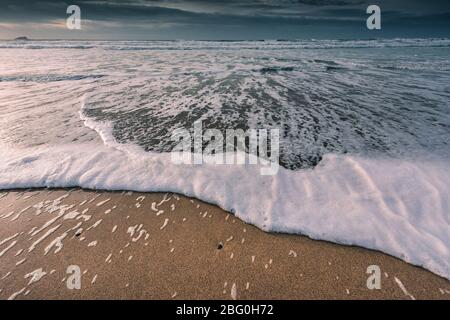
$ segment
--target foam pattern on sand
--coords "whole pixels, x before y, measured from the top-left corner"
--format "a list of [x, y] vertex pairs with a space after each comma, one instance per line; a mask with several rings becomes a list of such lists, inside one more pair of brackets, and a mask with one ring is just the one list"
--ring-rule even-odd
[[195, 197], [218, 205], [224, 209], [235, 213], [238, 217], [267, 231], [301, 233], [314, 238], [380, 250], [414, 264], [422, 266], [450, 280], [450, 200], [448, 196], [450, 185], [450, 171], [447, 163], [439, 160], [412, 161], [388, 159], [370, 159], [347, 155], [326, 155], [319, 165], [313, 169], [293, 171], [281, 168], [276, 176], [260, 176], [258, 166], [216, 166], [212, 165], [190, 166], [172, 164], [170, 154], [145, 152], [135, 148], [118, 149], [94, 143], [47, 148], [39, 147], [16, 151], [2, 146], [2, 160], [0, 164], [0, 188], [43, 187], [69, 187], [78, 186], [95, 189], [149, 191], [172, 191]]

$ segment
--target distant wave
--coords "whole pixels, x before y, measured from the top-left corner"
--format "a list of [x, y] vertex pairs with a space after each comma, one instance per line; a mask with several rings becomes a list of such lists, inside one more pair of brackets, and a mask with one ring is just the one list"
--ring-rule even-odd
[[86, 49], [101, 48], [107, 50], [130, 51], [155, 50], [233, 50], [237, 49], [248, 50], [256, 50], [260, 49], [269, 50], [278, 50], [283, 49], [287, 50], [298, 49], [339, 49], [378, 48], [419, 47], [450, 47], [450, 39], [421, 39], [385, 39], [363, 40], [300, 40], [236, 41], [69, 41], [65, 40], [51, 41], [30, 41], [26, 42], [6, 41], [0, 41], [0, 49], [15, 49], [19, 48], [26, 49]]
[[0, 82], [34, 82], [43, 83], [63, 81], [72, 81], [88, 79], [96, 79], [104, 77], [104, 75], [68, 75], [46, 74], [41, 75], [24, 75], [4, 76], [0, 76]]
[[6, 45], [4, 44], [0, 45], [0, 49], [16, 49], [20, 48], [25, 49], [91, 49], [96, 47], [94, 46], [73, 45], [34, 45], [22, 44], [18, 43], [16, 44]]

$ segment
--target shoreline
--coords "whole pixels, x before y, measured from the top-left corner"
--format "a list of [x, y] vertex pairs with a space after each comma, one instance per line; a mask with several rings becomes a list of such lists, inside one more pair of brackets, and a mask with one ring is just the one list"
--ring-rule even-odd
[[[191, 198], [171, 193], [150, 193], [84, 190], [71, 189], [0, 190], [0, 299], [265, 299], [450, 299], [450, 281], [420, 267], [414, 266], [386, 254], [356, 246], [346, 246], [320, 240], [313, 240], [305, 236], [266, 232], [244, 222], [216, 206]], [[366, 285], [369, 265], [381, 266], [381, 290], [369, 290]], [[67, 268], [74, 265], [79, 266], [81, 273], [81, 290], [67, 288]]]
[[447, 248], [449, 243], [447, 190], [450, 183], [448, 164], [441, 160], [425, 161], [410, 161], [382, 158], [367, 158], [348, 155], [329, 154], [324, 157], [319, 165], [312, 169], [294, 171], [281, 168], [276, 176], [262, 176], [258, 166], [246, 166], [230, 165], [219, 168], [215, 165], [191, 166], [179, 165], [172, 162], [170, 153], [147, 153], [139, 148], [125, 145], [126, 150], [108, 147], [107, 138], [103, 144], [80, 144], [75, 147], [68, 144], [19, 150], [7, 150], [4, 161], [0, 166], [1, 178], [0, 185], [3, 189], [39, 187], [78, 187], [99, 190], [137, 190], [145, 192], [168, 191], [190, 196], [215, 204], [243, 220], [265, 231], [307, 235], [312, 238], [344, 244], [356, 245], [384, 252], [414, 264], [450, 279], [450, 252]]

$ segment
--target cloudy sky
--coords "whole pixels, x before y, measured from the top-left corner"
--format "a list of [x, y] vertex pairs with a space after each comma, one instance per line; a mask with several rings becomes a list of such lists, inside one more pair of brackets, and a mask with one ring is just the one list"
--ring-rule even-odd
[[[26, 0], [0, 0], [0, 39], [7, 39], [23, 36], [42, 39], [255, 39], [366, 38], [389, 37], [450, 37], [450, 0], [124, 0], [84, 0], [78, 1]], [[366, 27], [366, 8], [371, 4], [380, 5], [382, 12], [382, 31], [369, 31]], [[81, 8], [82, 22], [82, 30], [67, 30], [66, 25], [66, 8], [72, 4], [76, 4]]]

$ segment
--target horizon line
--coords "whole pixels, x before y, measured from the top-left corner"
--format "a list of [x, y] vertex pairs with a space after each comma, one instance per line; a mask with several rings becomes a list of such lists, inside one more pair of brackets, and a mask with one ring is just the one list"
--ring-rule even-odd
[[[382, 40], [405, 39], [450, 39], [450, 37], [409, 37], [411, 36], [403, 37], [396, 37], [362, 38], [319, 38], [294, 38], [290, 39], [286, 38], [262, 39], [91, 39], [81, 38], [77, 39], [53, 38], [29, 38], [25, 36], [20, 36], [15, 38], [0, 38], [0, 41], [68, 41], [151, 41], [170, 42], [185, 41], [222, 42], [240, 42], [251, 41], [255, 42], [276, 41], [282, 42], [295, 41], [312, 41], [316, 40], [320, 41], [327, 40], [337, 40], [341, 41], [358, 40]], [[18, 39], [23, 37], [27, 39]]]

